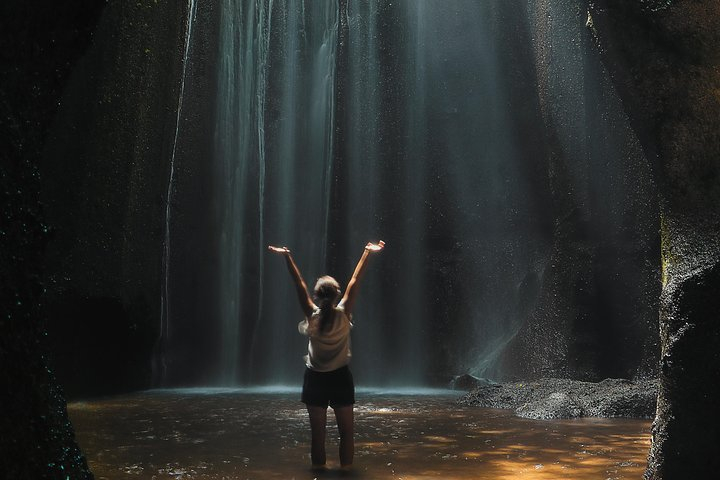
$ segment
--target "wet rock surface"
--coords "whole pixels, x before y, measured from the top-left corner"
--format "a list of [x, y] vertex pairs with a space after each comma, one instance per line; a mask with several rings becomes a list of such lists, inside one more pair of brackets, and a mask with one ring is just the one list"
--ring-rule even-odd
[[449, 383], [449, 387], [454, 390], [472, 391], [474, 389], [485, 386], [492, 386], [497, 384], [495, 382], [486, 378], [477, 377], [469, 374], [462, 374], [454, 377]]
[[[48, 286], [44, 312], [48, 319], [48, 338], [58, 377], [71, 399], [148, 388], [161, 374], [159, 362], [153, 363], [153, 355], [163, 348], [158, 340], [161, 311], [160, 299], [165, 273], [163, 269], [167, 201], [174, 205], [175, 197], [168, 197], [171, 159], [175, 159], [174, 174], [192, 175], [201, 189], [205, 162], [195, 161], [192, 168], [180, 160], [192, 153], [194, 159], [207, 157], [201, 150], [213, 141], [203, 117], [192, 107], [198, 101], [211, 106], [207, 76], [196, 72], [210, 70], [198, 62], [186, 62], [186, 74], [195, 80], [186, 84], [180, 118], [178, 113], [189, 2], [143, 1], [127, 3], [110, 1], [98, 19], [92, 42], [72, 69], [47, 136], [44, 154], [38, 166], [41, 183], [40, 199], [45, 207], [47, 222], [53, 233], [46, 248], [44, 280]], [[194, 35], [193, 52], [204, 52], [207, 44], [203, 35]], [[216, 2], [204, 2], [198, 19], [212, 18], [205, 12]], [[194, 249], [195, 235], [184, 235], [182, 244]], [[212, 284], [185, 270], [184, 276], [195, 279], [199, 285]], [[194, 224], [199, 236], [207, 228], [197, 220]], [[185, 216], [193, 216], [194, 212], [180, 204]], [[176, 129], [183, 127], [181, 143], [176, 136]], [[206, 32], [214, 29], [198, 21]], [[197, 304], [209, 303], [197, 298]], [[193, 189], [193, 197], [201, 196]]]
[[[605, 378], [647, 378], [656, 376], [659, 352], [657, 318], [659, 290], [659, 224], [656, 187], [652, 182], [648, 162], [585, 23], [588, 15], [583, 3], [570, 0], [534, 0], [527, 2], [530, 34], [536, 40], [532, 46], [537, 95], [543, 122], [528, 129], [543, 132], [547, 139], [544, 163], [549, 194], [542, 213], [553, 215], [551, 241], [548, 260], [539, 271], [537, 293], [516, 318], [523, 318], [517, 333], [499, 355], [500, 368], [480, 373], [503, 381], [557, 377], [597, 382]], [[532, 298], [524, 293], [523, 302]]]
[[46, 336], [46, 320], [40, 311], [46, 287], [41, 280], [45, 267], [45, 250], [52, 233], [48, 227], [44, 204], [39, 200], [41, 185], [38, 167], [48, 130], [71, 68], [91, 43], [91, 32], [103, 6], [102, 2], [77, 2], [72, 5], [28, 0], [3, 2], [0, 8], [0, 116], [0, 251], [0, 407], [0, 477], [5, 479], [92, 479], [84, 458], [74, 439], [73, 429], [68, 419], [65, 399], [51, 367]]
[[610, 418], [617, 417], [650, 418], [655, 415], [658, 380], [648, 380], [632, 381], [621, 379], [607, 379], [597, 383], [551, 378], [530, 382], [518, 382], [479, 386], [458, 400], [461, 405], [514, 410], [516, 415], [524, 418], [547, 419], [589, 417], [599, 417]]
[[[181, 3], [139, 1], [127, 6], [121, 2], [92, 1], [64, 3], [35, 0], [9, 0], [0, 4], [0, 219], [0, 409], [0, 479], [92, 478], [67, 416], [65, 394], [103, 393], [113, 389], [131, 389], [147, 383], [151, 337], [148, 332], [158, 316], [149, 306], [157, 303], [160, 241], [150, 225], [159, 217], [146, 214], [161, 211], [166, 166], [161, 145], [165, 143], [164, 118], [174, 115], [172, 108], [154, 96], [124, 95], [136, 85], [151, 85], [151, 78], [169, 77], [161, 89], [171, 98], [174, 91], [166, 85], [177, 83], [167, 70], [168, 63], [180, 63], [177, 55], [161, 53], [162, 45], [179, 42], [181, 37], [173, 27], [180, 28], [187, 8]], [[141, 168], [157, 173], [159, 188], [146, 187], [146, 181], [156, 186]], [[124, 221], [133, 211], [142, 211], [142, 218]]]
[[717, 46], [720, 39], [720, 3], [708, 0], [696, 2], [596, 0], [589, 3], [588, 23], [642, 146], [653, 166], [654, 181], [658, 186], [661, 224], [662, 292], [660, 298], [660, 381], [657, 417], [655, 423], [646, 479], [714, 478], [720, 468], [720, 458], [717, 454], [717, 440], [720, 436], [720, 420], [715, 413], [717, 406], [717, 386], [720, 380], [720, 325], [717, 321], [720, 285], [720, 173], [718, 133], [720, 129], [720, 54]]

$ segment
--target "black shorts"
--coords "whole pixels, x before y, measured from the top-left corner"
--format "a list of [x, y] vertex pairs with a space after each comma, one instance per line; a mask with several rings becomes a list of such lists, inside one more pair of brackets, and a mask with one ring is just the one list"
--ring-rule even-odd
[[328, 405], [334, 408], [352, 405], [355, 403], [353, 377], [347, 365], [338, 369], [327, 372], [319, 372], [306, 368], [303, 385], [301, 401], [310, 406], [328, 407]]

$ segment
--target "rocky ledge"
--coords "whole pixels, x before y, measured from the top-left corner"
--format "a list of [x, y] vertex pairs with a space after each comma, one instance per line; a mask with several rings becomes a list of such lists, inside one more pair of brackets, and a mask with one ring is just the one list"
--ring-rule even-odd
[[654, 379], [635, 381], [620, 379], [607, 379], [597, 383], [552, 378], [535, 381], [498, 384], [480, 384], [457, 401], [463, 405], [503, 409], [512, 409], [519, 417], [538, 419], [576, 418], [581, 417], [620, 417], [651, 418], [655, 416], [658, 381]]

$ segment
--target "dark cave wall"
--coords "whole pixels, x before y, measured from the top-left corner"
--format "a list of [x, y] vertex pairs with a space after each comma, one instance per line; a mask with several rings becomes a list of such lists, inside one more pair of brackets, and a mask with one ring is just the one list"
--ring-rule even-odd
[[[154, 1], [128, 2], [110, 2], [101, 16], [92, 46], [72, 71], [48, 139], [40, 169], [43, 201], [51, 234], [47, 250], [46, 299], [49, 339], [58, 375], [70, 396], [96, 395], [146, 388], [159, 381], [159, 366], [152, 361], [162, 346], [158, 344], [160, 325], [166, 207], [171, 160], [174, 156], [173, 188], [169, 194], [174, 212], [179, 171], [191, 177], [202, 167], [213, 137], [204, 116], [212, 114], [212, 74], [211, 35], [214, 6], [205, 4], [197, 13], [192, 44], [185, 70], [194, 82], [186, 82], [180, 119], [178, 113], [189, 2]], [[192, 231], [184, 235], [186, 244], [192, 245]], [[186, 191], [203, 187], [200, 180]], [[198, 126], [191, 130], [183, 128], [188, 122]]]
[[538, 0], [527, 2], [528, 31], [532, 38], [531, 51], [536, 80], [535, 90], [543, 124], [532, 127], [544, 134], [546, 149], [541, 159], [548, 195], [545, 206], [552, 228], [548, 258], [542, 270], [540, 292], [517, 334], [503, 354], [500, 370], [506, 379], [523, 379], [555, 376], [593, 381], [605, 378], [648, 378], [657, 374], [658, 344], [657, 310], [660, 289], [658, 200], [649, 165], [585, 24], [587, 12], [582, 3], [564, 0]]
[[660, 196], [663, 285], [660, 311], [661, 385], [646, 479], [713, 478], [720, 468], [717, 446], [720, 442], [720, 421], [715, 413], [720, 372], [720, 324], [717, 320], [720, 284], [720, 61], [720, 4], [713, 1], [674, 1], [656, 2], [597, 0], [590, 3], [589, 24], [647, 156], [651, 161]]
[[42, 196], [52, 237], [47, 248], [46, 303], [49, 337], [58, 376], [69, 395], [97, 394], [143, 387], [150, 383], [149, 356], [156, 333], [159, 304], [164, 211], [174, 115], [177, 102], [185, 8], [149, 2], [112, 2], [107, 6], [99, 22], [93, 44], [72, 71], [47, 142], [41, 166]]
[[45, 316], [41, 312], [44, 266], [48, 232], [44, 207], [40, 200], [41, 183], [38, 168], [47, 134], [71, 68], [88, 47], [104, 3], [89, 1], [65, 5], [47, 1], [3, 1], [0, 7], [0, 180], [2, 218], [0, 229], [0, 382], [2, 417], [0, 421], [0, 472], [4, 478], [92, 478], [85, 460], [75, 442], [73, 430], [69, 422], [62, 390], [54, 376], [48, 357]]
[[[164, 223], [171, 151], [174, 137], [188, 3], [164, 1], [80, 1], [69, 4], [26, 0], [5, 2], [0, 6], [0, 123], [2, 222], [0, 226], [0, 270], [3, 313], [0, 319], [0, 362], [3, 419], [0, 424], [0, 472], [4, 478], [93, 478], [74, 438], [66, 410], [65, 392], [74, 397], [148, 387], [151, 381], [151, 362], [159, 317]], [[200, 58], [187, 67], [199, 78], [194, 85], [200, 90], [213, 83], [201, 53], [213, 51], [206, 37], [196, 39]], [[214, 93], [211, 89], [188, 100], [187, 119], [200, 123]], [[203, 7], [197, 13], [211, 28], [214, 20], [212, 5]], [[179, 145], [183, 155], [202, 155], [203, 144], [194, 149]], [[186, 135], [189, 141], [208, 134], [202, 127]]]

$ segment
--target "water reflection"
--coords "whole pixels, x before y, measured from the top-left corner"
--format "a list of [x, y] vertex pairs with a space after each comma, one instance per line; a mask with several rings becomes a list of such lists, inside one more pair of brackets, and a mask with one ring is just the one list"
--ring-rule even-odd
[[[457, 406], [452, 395], [391, 395], [366, 392], [359, 394], [356, 412], [356, 451], [355, 470], [349, 477], [371, 479], [420, 479], [433, 478], [456, 479], [611, 479], [640, 478], [645, 467], [649, 441], [650, 421], [622, 419], [584, 419], [547, 422], [516, 418], [510, 412]], [[203, 394], [187, 391], [148, 392], [88, 402], [71, 403], [69, 409], [79, 442], [97, 479], [292, 479], [339, 478], [335, 425], [329, 428], [328, 472], [309, 471], [309, 430], [304, 406], [297, 400], [298, 393], [249, 393], [237, 390]]]

